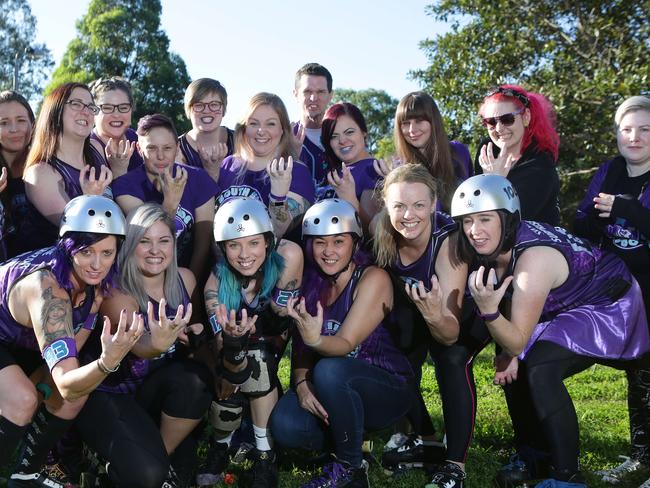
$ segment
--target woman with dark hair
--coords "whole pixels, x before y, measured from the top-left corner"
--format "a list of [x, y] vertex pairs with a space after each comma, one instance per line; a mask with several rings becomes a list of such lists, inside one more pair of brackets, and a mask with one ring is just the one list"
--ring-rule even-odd
[[314, 182], [308, 168], [298, 160], [294, 160], [291, 143], [292, 135], [288, 114], [285, 105], [277, 95], [261, 92], [251, 98], [245, 115], [235, 128], [235, 153], [223, 161], [219, 178], [221, 193], [217, 199], [217, 206], [233, 197], [246, 197], [257, 198], [267, 206], [272, 220], [275, 235], [279, 238], [299, 226], [300, 219], [308, 207], [314, 202], [315, 194]]
[[[536, 488], [565, 487], [586, 488], [579, 470], [579, 437], [578, 418], [563, 380], [598, 362], [626, 369], [650, 351], [650, 338], [641, 291], [638, 284], [622, 260], [612, 253], [605, 252], [557, 227], [531, 221], [520, 221], [521, 209], [516, 189], [504, 176], [480, 175], [467, 180], [457, 188], [452, 201], [452, 215], [463, 225], [458, 247], [459, 258], [475, 267], [468, 280], [468, 287], [489, 332], [509, 360], [502, 374], [508, 384], [516, 378], [517, 388], [507, 389], [506, 394], [515, 433], [516, 446], [520, 456], [517, 471], [501, 472], [497, 480], [499, 487], [520, 484], [530, 478], [546, 478]], [[547, 473], [535, 470], [541, 467], [540, 457], [525, 456], [532, 448], [547, 452], [550, 468]]]
[[[359, 109], [351, 103], [336, 103], [327, 110], [323, 119], [321, 137], [329, 170], [327, 177], [328, 182], [338, 197], [351, 203], [359, 213], [363, 224], [366, 229], [374, 215], [378, 212], [380, 206], [373, 196], [379, 178], [373, 167], [374, 160], [368, 152], [366, 145], [367, 129], [365, 120]], [[335, 195], [325, 195], [330, 197]]]
[[18, 245], [20, 241], [21, 229], [28, 208], [25, 187], [22, 177], [26, 158], [30, 148], [35, 120], [33, 112], [27, 100], [21, 95], [14, 91], [2, 91], [0, 95], [0, 167], [3, 171], [0, 175], [0, 202], [3, 206], [2, 213], [3, 225], [0, 225], [0, 232], [2, 232], [2, 246], [6, 246], [6, 255], [1, 255], [0, 260], [4, 261], [5, 257], [12, 257], [18, 254]]
[[[197, 447], [191, 434], [209, 408], [212, 396], [210, 392], [211, 376], [206, 367], [186, 357], [179, 350], [179, 343], [188, 344], [188, 335], [203, 330], [200, 324], [190, 324], [192, 309], [190, 298], [196, 283], [191, 271], [176, 265], [175, 221], [156, 203], [144, 203], [128, 216], [125, 241], [118, 256], [119, 284], [103, 302], [100, 311], [113, 321], [122, 313], [143, 315], [147, 332], [134, 346], [123, 362], [121, 369], [108, 375], [90, 396], [76, 422], [83, 441], [108, 464], [107, 476], [117, 486], [133, 486], [159, 488], [166, 479], [173, 480], [176, 473], [182, 473], [181, 479], [187, 484], [187, 466], [191, 466]], [[81, 355], [92, 359], [100, 346], [99, 335], [94, 332]]]
[[323, 475], [303, 486], [314, 487], [368, 487], [367, 464], [363, 459], [362, 448], [364, 432], [382, 429], [392, 424], [410, 409], [413, 399], [412, 371], [407, 359], [396, 347], [385, 319], [392, 307], [393, 298], [390, 278], [385, 271], [369, 264], [370, 259], [360, 247], [363, 236], [359, 215], [349, 203], [338, 199], [326, 199], [312, 206], [303, 217], [303, 231], [308, 267], [305, 274], [304, 298], [291, 297], [288, 306], [288, 314], [296, 323], [292, 353], [292, 388], [281, 398], [272, 415], [271, 428], [277, 442], [286, 447], [307, 449], [335, 453], [335, 460], [323, 468]]
[[506, 177], [510, 180], [520, 197], [523, 219], [558, 225], [560, 217], [558, 197], [560, 187], [558, 174], [556, 168], [560, 139], [555, 127], [556, 115], [551, 103], [539, 93], [528, 92], [518, 85], [501, 85], [489, 93], [484, 99], [479, 109], [479, 115], [488, 132], [491, 141], [481, 147], [478, 157], [477, 173], [494, 174]]
[[37, 120], [33, 142], [26, 161], [23, 178], [29, 206], [24, 225], [25, 232], [21, 241], [21, 250], [36, 249], [52, 245], [56, 239], [57, 227], [65, 206], [70, 199], [83, 194], [111, 196], [110, 185], [113, 176], [102, 156], [90, 143], [90, 136], [95, 116], [99, 111], [87, 86], [79, 83], [66, 83], [56, 88], [45, 98]]
[[[55, 246], [27, 253], [6, 262], [0, 268], [0, 426], [0, 465], [7, 463], [19, 441], [24, 435], [24, 443], [18, 458], [17, 470], [9, 479], [9, 487], [46, 486], [49, 477], [47, 472], [41, 472], [49, 451], [66, 431], [84, 404], [88, 394], [102, 382], [110, 372], [116, 371], [121, 361], [144, 331], [141, 318], [133, 315], [131, 328], [126, 329], [127, 313], [120, 314], [116, 330], [112, 335], [110, 319], [104, 318], [98, 355], [93, 361], [81, 366], [77, 356], [95, 326], [99, 307], [116, 271], [115, 260], [125, 225], [123, 216], [118, 206], [106, 197], [82, 196], [72, 200], [65, 208], [59, 232], [60, 238]], [[41, 379], [35, 387], [29, 376], [43, 365], [43, 358], [51, 374]]]
[[[574, 227], [577, 235], [583, 236], [618, 255], [624, 260], [639, 283], [643, 294], [646, 311], [650, 310], [650, 254], [649, 250], [650, 222], [650, 123], [650, 98], [646, 96], [634, 96], [625, 100], [618, 108], [615, 115], [616, 132], [619, 155], [602, 165], [591, 181], [585, 197], [578, 208]], [[628, 402], [632, 450], [630, 456], [620, 465], [601, 473], [605, 481], [616, 483], [627, 473], [650, 465], [650, 368], [627, 369], [628, 385]], [[650, 488], [650, 479], [639, 487]]]
[[214, 214], [214, 197], [218, 191], [216, 183], [206, 175], [205, 170], [174, 162], [177, 151], [177, 134], [173, 122], [167, 116], [160, 114], [144, 116], [138, 123], [138, 148], [144, 159], [143, 165], [115, 180], [113, 187], [116, 201], [126, 214], [146, 202], [159, 203], [176, 223], [177, 253], [179, 266], [188, 267], [196, 277], [198, 283], [203, 283], [207, 276], [206, 262], [210, 252], [210, 236]]
[[95, 117], [95, 127], [91, 133], [91, 142], [100, 154], [104, 156], [115, 178], [120, 176], [140, 166], [143, 162], [141, 155], [136, 151], [137, 133], [130, 127], [131, 119], [135, 106], [130, 83], [119, 76], [118, 77], [100, 78], [92, 82], [89, 86], [92, 96], [100, 110]]
[[209, 78], [200, 78], [190, 83], [185, 92], [184, 101], [185, 114], [192, 124], [192, 129], [179, 137], [179, 147], [180, 151], [177, 158], [179, 162], [205, 169], [217, 183], [221, 164], [224, 158], [232, 154], [234, 150], [234, 131], [226, 127], [221, 126], [221, 122], [226, 113], [227, 103], [227, 93], [225, 88], [216, 80]]
[[222, 253], [205, 286], [206, 308], [215, 338], [213, 344], [219, 378], [217, 400], [213, 403], [210, 416], [215, 433], [206, 464], [197, 477], [199, 486], [215, 484], [228, 463], [228, 450], [235, 430], [240, 426], [244, 402], [249, 402], [256, 447], [253, 460], [252, 479], [246, 486], [275, 488], [277, 484], [277, 460], [273, 447], [273, 440], [268, 424], [270, 415], [281, 393], [281, 387], [277, 376], [278, 366], [288, 339], [290, 320], [286, 318], [288, 298], [299, 295], [303, 266], [302, 252], [298, 245], [289, 241], [275, 238], [271, 220], [263, 203], [253, 198], [235, 198], [224, 203], [216, 213], [214, 227], [215, 240]]

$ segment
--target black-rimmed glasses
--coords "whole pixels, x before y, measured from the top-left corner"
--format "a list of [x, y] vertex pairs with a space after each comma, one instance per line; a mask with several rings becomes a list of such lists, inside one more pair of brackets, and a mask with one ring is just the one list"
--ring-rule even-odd
[[126, 113], [130, 111], [132, 107], [131, 103], [123, 103], [119, 104], [102, 104], [98, 106], [104, 114], [113, 114], [116, 110], [120, 113]]

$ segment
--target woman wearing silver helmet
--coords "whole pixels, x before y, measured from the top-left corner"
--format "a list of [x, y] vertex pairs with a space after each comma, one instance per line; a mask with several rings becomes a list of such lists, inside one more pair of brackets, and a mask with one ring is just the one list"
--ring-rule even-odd
[[[479, 314], [485, 321], [488, 330], [503, 352], [498, 361], [495, 382], [502, 384], [512, 383], [506, 393], [513, 424], [518, 451], [522, 458], [515, 469], [500, 472], [497, 481], [502, 485], [547, 476], [537, 487], [586, 487], [578, 466], [578, 418], [562, 380], [598, 362], [625, 367], [649, 351], [650, 341], [640, 287], [619, 257], [603, 251], [557, 227], [530, 221], [520, 221], [519, 198], [511, 183], [503, 177], [495, 175], [481, 175], [469, 179], [458, 187], [452, 201], [452, 216], [461, 222], [463, 232], [459, 241], [458, 251], [460, 259], [475, 265], [467, 283]], [[547, 451], [550, 468], [547, 475], [542, 469], [542, 451]]]
[[[118, 256], [119, 281], [99, 310], [113, 320], [124, 311], [143, 315], [147, 332], [138, 342], [124, 360], [121, 368], [107, 377], [90, 396], [76, 422], [81, 437], [87, 446], [109, 465], [107, 476], [115, 486], [133, 486], [159, 488], [167, 478], [172, 485], [177, 475], [182, 484], [186, 484], [189, 474], [184, 467], [192, 465], [196, 449], [195, 439], [190, 435], [206, 413], [212, 401], [210, 372], [206, 367], [188, 357], [187, 350], [180, 344], [189, 345], [188, 335], [201, 332], [201, 324], [191, 324], [192, 308], [189, 300], [197, 282], [189, 269], [177, 267], [174, 219], [158, 204], [146, 203], [130, 213], [127, 220], [126, 237]], [[99, 336], [94, 332], [82, 352], [82, 359], [93, 358], [99, 346]]]
[[[118, 365], [144, 331], [141, 317], [134, 316], [128, 331], [126, 313], [121, 314], [114, 335], [108, 318], [104, 317], [99, 358], [81, 367], [77, 355], [95, 326], [97, 312], [106, 291], [115, 274], [115, 260], [120, 241], [124, 234], [124, 218], [118, 206], [109, 199], [97, 196], [79, 196], [65, 206], [59, 232], [60, 238], [55, 246], [24, 254], [2, 264], [0, 272], [0, 466], [8, 461], [19, 440], [25, 435], [17, 471], [10, 478], [9, 487], [40, 486], [49, 479], [47, 472], [41, 472], [48, 452], [67, 429], [83, 405], [87, 397]], [[41, 374], [36, 389], [28, 376], [42, 366], [41, 354], [51, 374]]]
[[370, 260], [360, 247], [363, 236], [359, 215], [348, 202], [337, 199], [326, 199], [312, 206], [303, 218], [303, 235], [308, 265], [304, 280], [305, 297], [292, 297], [289, 302], [289, 316], [296, 321], [297, 327], [292, 348], [292, 389], [283, 396], [272, 415], [272, 430], [277, 442], [287, 447], [326, 451], [330, 446], [336, 455], [334, 462], [324, 467], [322, 476], [305, 485], [316, 487], [368, 487], [367, 466], [362, 457], [363, 432], [385, 428], [403, 416], [411, 407], [413, 398], [411, 381], [413, 374], [408, 360], [394, 344], [392, 334], [384, 320], [393, 306], [392, 286], [388, 274], [378, 267], [369, 265]]
[[214, 442], [208, 454], [208, 463], [199, 471], [198, 485], [213, 484], [215, 476], [220, 474], [228, 464], [228, 449], [234, 432], [240, 424], [243, 402], [249, 401], [256, 443], [251, 484], [259, 488], [277, 486], [277, 463], [268, 426], [269, 417], [278, 399], [280, 386], [277, 376], [278, 363], [286, 345], [290, 321], [287, 317], [287, 304], [290, 297], [298, 296], [302, 277], [303, 259], [300, 247], [293, 242], [282, 240], [276, 243], [271, 219], [264, 204], [254, 198], [236, 198], [222, 204], [215, 215], [214, 235], [222, 256], [212, 271], [206, 284], [204, 294], [207, 312], [212, 330], [215, 336], [215, 357], [218, 363], [217, 374], [220, 378], [217, 387], [217, 399], [211, 407], [211, 421], [215, 430]]

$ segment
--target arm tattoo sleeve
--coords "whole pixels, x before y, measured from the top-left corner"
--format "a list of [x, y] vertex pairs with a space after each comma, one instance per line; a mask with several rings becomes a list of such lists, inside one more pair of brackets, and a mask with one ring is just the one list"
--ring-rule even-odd
[[70, 301], [66, 298], [57, 297], [53, 295], [52, 287], [48, 287], [42, 293], [42, 297], [43, 303], [41, 311], [40, 323], [33, 323], [35, 331], [43, 346], [50, 344], [56, 340], [63, 337], [74, 337], [74, 333], [72, 323], [72, 313]]

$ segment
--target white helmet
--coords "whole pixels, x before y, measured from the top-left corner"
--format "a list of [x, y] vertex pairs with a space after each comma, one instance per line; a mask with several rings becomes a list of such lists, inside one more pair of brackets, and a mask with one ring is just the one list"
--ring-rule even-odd
[[126, 232], [126, 225], [125, 218], [119, 206], [112, 200], [103, 196], [81, 195], [70, 200], [65, 207], [63, 213], [60, 224], [59, 233], [59, 237], [63, 237], [68, 232], [84, 232], [100, 234], [107, 234], [124, 236]]
[[483, 174], [468, 178], [458, 186], [453, 196], [451, 204], [451, 216], [455, 218], [474, 213], [499, 210], [503, 210], [511, 214], [520, 213], [520, 201], [517, 193], [509, 180], [503, 176], [488, 174]]
[[243, 197], [229, 200], [222, 204], [217, 211], [214, 218], [214, 238], [217, 243], [239, 238], [262, 234], [269, 232], [273, 234], [273, 226], [269, 215], [267, 209], [261, 201], [257, 199]]
[[321, 200], [309, 208], [306, 212], [303, 218], [302, 234], [303, 238], [310, 236], [323, 236], [350, 233], [356, 235], [359, 239], [363, 239], [363, 232], [360, 219], [358, 214], [354, 207], [347, 201], [335, 198]]

